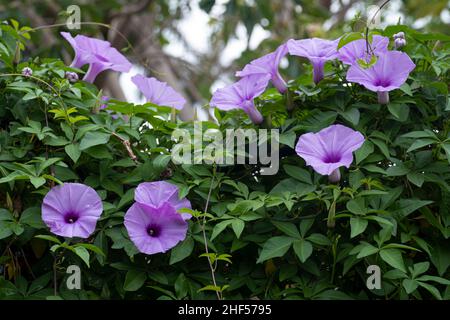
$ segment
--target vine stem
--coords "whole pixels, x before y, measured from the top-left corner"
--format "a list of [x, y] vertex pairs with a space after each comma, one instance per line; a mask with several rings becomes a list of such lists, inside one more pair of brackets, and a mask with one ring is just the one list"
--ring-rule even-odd
[[[370, 27], [366, 26], [365, 31], [366, 49], [366, 51], [368, 55], [371, 53], [373, 54], [373, 50], [369, 42], [369, 28]], [[378, 9], [374, 14], [370, 20], [369, 23], [372, 24], [375, 22], [376, 16], [380, 13], [384, 6], [386, 6], [390, 1], [391, 0], [386, 0]]]
[[54, 296], [56, 296], [58, 295], [57, 288], [57, 258], [55, 254], [54, 258], [53, 267], [53, 276], [54, 292]]
[[[217, 284], [215, 276], [215, 268], [214, 268], [209, 255], [209, 248], [207, 243], [206, 230], [205, 232], [206, 219], [206, 215], [205, 215], [208, 209], [210, 199], [213, 187], [213, 184], [216, 172], [216, 168], [214, 165], [213, 171], [213, 175], [211, 180], [211, 184], [209, 189], [204, 211], [203, 220], [201, 226], [204, 242], [206, 255], [207, 255], [209, 267], [211, 272], [211, 275], [214, 287], [218, 288], [217, 287]], [[222, 294], [221, 292], [217, 291], [216, 290], [216, 294], [219, 301], [223, 299]]]
[[124, 146], [130, 158], [137, 164], [139, 164], [137, 157], [134, 153], [131, 147], [130, 141], [123, 138], [121, 136], [114, 132], [111, 132], [112, 135], [120, 140]]

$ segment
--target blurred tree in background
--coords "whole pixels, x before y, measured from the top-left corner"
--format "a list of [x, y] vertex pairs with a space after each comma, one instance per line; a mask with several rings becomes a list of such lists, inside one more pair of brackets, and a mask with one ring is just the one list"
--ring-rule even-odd
[[[0, 19], [13, 18], [33, 28], [49, 25], [64, 24], [67, 19], [66, 7], [76, 4], [81, 8], [81, 23], [92, 22], [101, 23], [106, 25], [82, 24], [80, 30], [73, 30], [79, 33], [106, 39], [114, 46], [127, 52], [127, 56], [137, 65], [144, 67], [149, 74], [167, 82], [187, 98], [188, 104], [181, 116], [185, 121], [193, 117], [192, 106], [206, 103], [210, 96], [211, 85], [218, 79], [230, 76], [250, 60], [273, 50], [280, 44], [290, 38], [324, 37], [333, 39], [344, 32], [362, 30], [366, 19], [365, 14], [368, 5], [382, 5], [385, 1], [331, 0], [180, 0], [136, 0], [132, 1], [118, 0], [103, 1], [73, 0], [31, 0], [9, 1], [1, 0], [0, 5]], [[449, 35], [450, 1], [444, 0], [412, 0], [404, 1], [392, 0], [383, 9], [381, 16], [381, 23], [388, 18], [399, 16], [403, 17], [398, 22], [430, 31], [438, 31]], [[68, 30], [65, 26], [40, 28], [33, 36], [30, 55], [40, 55], [61, 56], [69, 64], [73, 53], [58, 32]], [[187, 26], [179, 23], [191, 14], [194, 8], [199, 8], [209, 15], [210, 39], [207, 52], [198, 52], [186, 38], [190, 30], [181, 30]], [[243, 27], [246, 33], [247, 47], [239, 58], [226, 65], [220, 62], [222, 54], [232, 40]], [[117, 73], [109, 72], [100, 76], [96, 83], [104, 89], [105, 94], [125, 101], [124, 91], [128, 88], [120, 86]], [[268, 32], [269, 36], [258, 44], [258, 48], [250, 48], [250, 40], [257, 26]], [[174, 57], [164, 49], [175, 37], [185, 52]], [[297, 77], [302, 67], [291, 62], [288, 71], [290, 77]]]

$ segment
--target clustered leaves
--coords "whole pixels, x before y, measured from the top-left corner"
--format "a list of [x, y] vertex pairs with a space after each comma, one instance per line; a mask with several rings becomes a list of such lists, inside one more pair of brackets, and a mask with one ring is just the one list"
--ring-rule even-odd
[[[447, 244], [450, 233], [450, 124], [448, 120], [450, 108], [448, 88], [450, 48], [447, 35], [421, 33], [400, 25], [377, 31], [393, 41], [392, 36], [403, 31], [406, 45], [398, 49], [407, 53], [416, 67], [400, 90], [391, 91], [388, 105], [379, 105], [377, 94], [345, 79], [346, 66], [337, 60], [325, 64], [323, 80], [314, 85], [311, 65], [305, 64], [308, 73], [287, 83], [287, 91], [282, 94], [270, 88], [254, 99], [254, 107], [259, 109], [268, 127], [280, 129], [280, 171], [274, 176], [260, 176], [258, 165], [176, 165], [171, 162], [172, 132], [178, 128], [194, 131], [194, 123], [171, 122], [172, 109], [150, 103], [138, 105], [111, 99], [105, 103], [102, 92], [90, 83], [67, 78], [67, 72], [82, 74], [83, 70], [67, 67], [59, 60], [39, 57], [17, 60], [29, 31], [14, 24], [0, 24], [0, 204], [0, 298], [84, 299], [115, 298], [146, 299], [197, 299], [214, 298], [218, 292], [227, 300], [255, 297], [262, 299], [449, 299], [450, 249]], [[192, 215], [186, 238], [169, 252], [149, 256], [139, 253], [124, 227], [124, 215], [134, 201], [135, 189], [141, 182], [167, 180], [178, 186], [180, 199], [186, 197], [193, 207], [182, 212]], [[79, 182], [94, 188], [102, 200], [103, 212], [93, 235], [84, 241], [52, 237], [41, 219], [41, 201], [51, 188], [63, 182]], [[299, 135], [316, 132], [332, 124], [341, 124], [363, 133], [366, 142], [355, 153], [355, 160], [337, 184], [330, 184], [327, 178], [316, 173], [293, 151]], [[217, 122], [202, 122], [202, 129], [256, 128], [243, 110], [216, 111]], [[73, 263], [82, 267], [82, 290], [68, 290], [65, 284], [67, 267]], [[382, 289], [370, 290], [366, 287], [368, 265], [381, 266]], [[24, 67], [32, 69], [32, 74], [22, 75]], [[341, 48], [350, 36], [340, 39]], [[211, 280], [211, 266], [217, 282]]]

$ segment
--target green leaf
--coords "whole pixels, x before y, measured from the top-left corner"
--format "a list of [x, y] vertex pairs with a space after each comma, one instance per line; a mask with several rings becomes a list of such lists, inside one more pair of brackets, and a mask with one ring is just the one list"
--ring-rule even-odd
[[439, 141], [435, 135], [432, 131], [413, 131], [406, 134], [401, 135], [400, 137], [405, 138], [411, 138], [415, 139], [424, 138], [431, 138], [437, 140], [435, 141]]
[[353, 238], [358, 235], [364, 232], [368, 225], [368, 220], [358, 217], [354, 217], [356, 218], [350, 218], [351, 234], [351, 238]]
[[12, 235], [13, 234], [13, 230], [10, 227], [10, 223], [6, 223], [2, 221], [0, 221], [0, 239], [4, 239]]
[[37, 238], [45, 240], [59, 244], [62, 244], [60, 240], [57, 238], [53, 236], [47, 235], [38, 235], [34, 237]]
[[126, 291], [136, 291], [140, 289], [144, 284], [147, 279], [147, 275], [146, 272], [133, 270], [129, 270], [126, 275], [124, 283], [123, 288]]
[[360, 111], [356, 108], [351, 108], [351, 109], [344, 111], [346, 112], [341, 112], [341, 115], [354, 126], [357, 126], [359, 122], [360, 118]]
[[442, 295], [441, 297], [440, 293], [437, 288], [429, 284], [421, 282], [419, 282], [419, 285], [424, 288], [432, 294], [436, 299], [441, 300], [442, 300]]
[[171, 265], [181, 261], [190, 256], [194, 249], [194, 241], [191, 237], [187, 237], [184, 241], [180, 243], [175, 247], [171, 250], [171, 254], [169, 264]]
[[104, 252], [98, 247], [92, 244], [86, 243], [79, 243], [77, 244], [76, 244], [72, 247], [82, 247], [95, 253], [100, 255], [105, 256]]
[[29, 179], [33, 186], [37, 189], [46, 183], [46, 179], [42, 177], [30, 176]]
[[46, 228], [45, 227], [45, 225], [42, 220], [41, 215], [41, 209], [38, 207], [30, 207], [23, 211], [20, 217], [19, 223], [24, 224], [36, 229]]
[[419, 285], [419, 284], [416, 280], [410, 279], [404, 279], [402, 283], [403, 286], [407, 294], [410, 294], [416, 290]]
[[405, 268], [401, 251], [397, 249], [382, 249], [380, 252], [380, 256], [385, 262], [391, 266], [404, 272], [406, 272], [406, 268]]
[[295, 179], [308, 184], [312, 184], [312, 182], [311, 175], [309, 171], [303, 168], [295, 166], [289, 165], [284, 165], [283, 167], [284, 169], [287, 174]]
[[300, 239], [301, 238], [298, 230], [296, 226], [292, 223], [288, 222], [284, 222], [280, 221], [272, 220], [272, 224], [273, 224], [281, 231], [287, 235], [292, 237]]
[[446, 245], [441, 244], [437, 244], [433, 246], [432, 254], [430, 258], [432, 262], [436, 268], [440, 276], [444, 276], [445, 273], [448, 269], [450, 265], [450, 248]]
[[180, 273], [175, 282], [174, 286], [175, 292], [177, 296], [178, 299], [182, 299], [187, 296], [189, 288], [189, 282], [184, 273]]
[[70, 144], [65, 146], [65, 151], [67, 155], [71, 158], [74, 163], [76, 163], [78, 160], [81, 154], [81, 152], [80, 148], [78, 144]]
[[87, 149], [93, 146], [107, 144], [110, 138], [110, 134], [99, 132], [94, 132], [88, 131], [82, 139], [80, 143], [79, 149], [82, 151]]
[[311, 255], [313, 251], [313, 247], [311, 243], [308, 241], [302, 239], [300, 240], [295, 240], [293, 244], [293, 248], [296, 254], [302, 263], [304, 263]]
[[408, 149], [407, 152], [410, 152], [423, 147], [426, 146], [436, 143], [436, 140], [434, 139], [418, 139], [417, 141], [416, 139]]
[[346, 206], [349, 211], [354, 214], [361, 215], [363, 215], [367, 213], [367, 208], [365, 204], [364, 198], [360, 197], [351, 200], [347, 202]]
[[73, 250], [77, 256], [78, 256], [85, 262], [88, 267], [90, 267], [89, 261], [90, 259], [90, 255], [87, 249], [81, 246], [76, 246], [78, 247], [74, 247]]
[[295, 239], [290, 237], [280, 236], [274, 237], [269, 239], [264, 245], [257, 261], [258, 264], [269, 259], [276, 257], [280, 257], [284, 255], [288, 251], [292, 244]]
[[443, 143], [442, 146], [445, 152], [448, 162], [450, 163], [450, 144], [448, 143]]
[[380, 150], [386, 158], [388, 158], [390, 157], [390, 153], [388, 148], [385, 142], [381, 140], [377, 139], [371, 139], [371, 140]]
[[374, 254], [378, 252], [380, 250], [376, 247], [374, 247], [374, 246], [367, 243], [360, 249], [360, 250], [358, 254], [357, 253], [357, 258], [360, 259]]
[[163, 154], [159, 155], [153, 160], [153, 164], [155, 168], [155, 169], [162, 170], [166, 168], [171, 159], [171, 155], [170, 155]]
[[390, 113], [394, 116], [395, 119], [401, 122], [403, 122], [407, 120], [408, 119], [409, 111], [409, 107], [405, 104], [389, 103], [388, 105], [388, 109]]
[[306, 238], [308, 240], [315, 244], [320, 245], [327, 246], [331, 245], [331, 241], [325, 235], [317, 233], [314, 233], [312, 234]]
[[425, 281], [427, 282], [432, 281], [436, 282], [440, 284], [447, 285], [447, 286], [450, 285], [450, 281], [446, 279], [439, 277], [429, 275], [425, 275], [418, 278], [416, 279], [419, 281]]
[[300, 233], [302, 237], [305, 237], [307, 232], [308, 232], [313, 225], [315, 220], [314, 218], [309, 218], [307, 219], [302, 219], [300, 223]]
[[430, 204], [434, 202], [432, 201], [413, 199], [402, 199], [398, 201], [398, 205], [396, 211], [396, 213], [403, 217], [405, 217], [422, 207]]
[[410, 96], [414, 96], [413, 95], [410, 85], [405, 82], [400, 88], [400, 90], [401, 90], [405, 93]]
[[418, 187], [422, 187], [425, 178], [423, 173], [419, 172], [411, 172], [407, 174], [407, 179], [412, 183]]
[[401, 176], [405, 175], [410, 172], [410, 169], [400, 162], [395, 165], [390, 166], [386, 171], [386, 174], [389, 176]]
[[239, 239], [241, 234], [244, 229], [245, 225], [245, 222], [242, 220], [238, 218], [234, 218], [231, 224], [231, 226], [237, 238]]
[[285, 133], [281, 133], [279, 137], [279, 142], [290, 147], [294, 149], [295, 148], [296, 136], [296, 135], [294, 131], [292, 131]]
[[360, 32], [348, 32], [350, 33], [345, 33], [340, 39], [337, 49], [339, 49], [346, 45], [347, 44], [353, 41], [361, 39], [364, 39], [364, 35]]
[[365, 159], [371, 154], [374, 152], [374, 146], [372, 142], [368, 140], [365, 140], [365, 141], [361, 147], [355, 153], [356, 160], [356, 164], [358, 164]]
[[228, 219], [230, 220], [225, 220], [215, 225], [212, 232], [211, 239], [209, 240], [213, 241], [225, 228], [233, 222], [233, 219]]

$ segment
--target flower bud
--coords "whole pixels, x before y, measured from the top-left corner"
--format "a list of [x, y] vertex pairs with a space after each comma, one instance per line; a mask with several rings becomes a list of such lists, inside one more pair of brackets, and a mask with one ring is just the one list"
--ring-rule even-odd
[[65, 76], [69, 81], [69, 82], [73, 83], [79, 80], [78, 74], [74, 72], [66, 72]]
[[396, 38], [394, 41], [394, 45], [395, 49], [398, 49], [406, 45], [406, 40], [403, 38]]
[[400, 32], [393, 35], [394, 40], [395, 39], [405, 39], [405, 35], [404, 32]]
[[32, 76], [33, 72], [31, 68], [27, 67], [26, 67], [22, 69], [21, 74], [26, 77], [28, 77]]
[[330, 183], [338, 183], [340, 181], [341, 177], [340, 171], [339, 168], [336, 168], [328, 177], [328, 179]]

